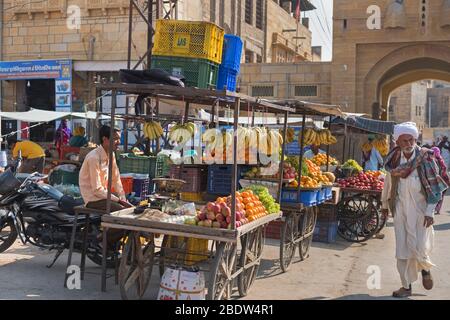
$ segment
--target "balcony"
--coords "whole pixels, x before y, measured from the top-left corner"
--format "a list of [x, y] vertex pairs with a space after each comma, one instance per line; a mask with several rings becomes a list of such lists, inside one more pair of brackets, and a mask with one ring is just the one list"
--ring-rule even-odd
[[301, 61], [310, 60], [308, 52], [302, 49], [302, 45], [297, 45], [282, 35], [278, 33], [273, 33], [272, 39], [272, 43], [273, 59], [272, 63], [281, 62], [297, 62]]
[[16, 0], [16, 7], [14, 7], [14, 15], [21, 14], [28, 14], [31, 20], [33, 18], [33, 14], [38, 13], [44, 13], [45, 17], [48, 18], [50, 12], [60, 12], [65, 14], [67, 5], [65, 0], [58, 0], [38, 1], [20, 0]]

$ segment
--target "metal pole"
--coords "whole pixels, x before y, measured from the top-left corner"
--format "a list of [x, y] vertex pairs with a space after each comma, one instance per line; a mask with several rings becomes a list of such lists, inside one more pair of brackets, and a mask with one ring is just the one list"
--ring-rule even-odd
[[147, 47], [148, 51], [147, 56], [147, 69], [149, 70], [151, 69], [151, 65], [152, 55], [151, 49], [153, 45], [153, 27], [152, 29], [153, 23], [153, 0], [150, 0], [148, 4], [148, 19], [147, 38]]
[[[159, 116], [159, 110], [160, 102], [158, 97], [156, 97], [156, 103], [155, 110], [156, 108], [155, 112], [157, 117]], [[158, 154], [161, 148], [160, 143], [160, 139], [159, 137], [156, 141], [156, 150]]]
[[108, 178], [107, 201], [107, 208], [106, 213], [109, 214], [111, 213], [111, 202], [112, 180], [112, 170], [113, 158], [114, 132], [115, 112], [117, 104], [117, 93], [115, 89], [113, 89], [111, 94], [112, 98], [111, 103], [111, 118], [110, 129], [109, 148], [108, 157], [109, 161], [108, 166]]
[[[129, 13], [129, 22], [128, 39], [128, 43], [127, 64], [127, 69], [130, 70], [131, 66], [131, 56], [132, 36], [132, 26], [133, 20], [132, 22], [133, 12], [133, 3], [131, 3], [135, 0], [130, 0]], [[128, 153], [128, 133], [127, 122], [125, 119], [124, 124], [124, 151]], [[128, 115], [129, 113], [129, 96], [127, 95], [126, 99], [125, 114]]]
[[[328, 173], [329, 170], [329, 156], [330, 150], [330, 146], [328, 143], [327, 148], [327, 164], [326, 169]], [[328, 128], [330, 131], [331, 133], [331, 126], [332, 116], [330, 116], [329, 119], [329, 124]]]
[[283, 131], [283, 138], [282, 151], [280, 165], [279, 171], [280, 173], [279, 185], [277, 199], [278, 199], [278, 203], [281, 203], [282, 186], [283, 182], [284, 170], [284, 162], [285, 152], [287, 133], [287, 124], [289, 112], [287, 110], [285, 113], [285, 117]]
[[345, 161], [345, 157], [346, 143], [347, 137], [344, 133], [343, 149], [342, 156], [342, 163], [346, 162]]
[[301, 187], [302, 167], [303, 156], [304, 140], [304, 135], [306, 119], [306, 115], [304, 113], [303, 116], [302, 121], [301, 140], [300, 146], [299, 165], [299, 170], [298, 174], [299, 178], [298, 185], [298, 199], [300, 199]]
[[233, 137], [233, 156], [232, 179], [231, 191], [232, 201], [232, 212], [231, 225], [232, 223], [231, 229], [234, 230], [236, 229], [236, 202], [237, 180], [237, 145], [238, 141], [237, 132], [239, 115], [240, 105], [240, 98], [236, 98], [234, 106], [234, 123], [233, 130], [234, 128]]

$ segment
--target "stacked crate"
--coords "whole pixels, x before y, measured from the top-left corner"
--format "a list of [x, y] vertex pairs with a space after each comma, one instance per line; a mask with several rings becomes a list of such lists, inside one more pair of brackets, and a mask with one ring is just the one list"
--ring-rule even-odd
[[181, 76], [185, 78], [186, 86], [209, 89], [210, 88], [216, 88], [219, 70], [219, 66], [222, 61], [222, 55], [224, 36], [224, 31], [213, 23], [175, 20], [158, 20], [156, 24], [156, 30], [153, 50], [152, 51], [152, 68], [162, 69], [175, 76]]
[[336, 242], [338, 224], [337, 221], [337, 206], [333, 204], [323, 204], [318, 207], [319, 209], [318, 213], [317, 220], [314, 232], [313, 241], [329, 243], [333, 243]]
[[217, 89], [222, 90], [236, 91], [236, 87], [237, 77], [240, 71], [240, 63], [242, 54], [243, 44], [242, 40], [237, 36], [227, 34], [224, 38], [223, 56], [221, 65], [220, 65], [218, 78]]

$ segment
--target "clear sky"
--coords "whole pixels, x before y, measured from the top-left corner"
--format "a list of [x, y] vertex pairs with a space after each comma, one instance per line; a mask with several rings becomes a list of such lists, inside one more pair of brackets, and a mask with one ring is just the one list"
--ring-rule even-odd
[[332, 21], [333, 9], [333, 0], [308, 0], [318, 9], [302, 13], [302, 17], [305, 16], [310, 18], [310, 29], [312, 32], [312, 46], [322, 46], [322, 61], [331, 61], [332, 57], [332, 51], [333, 25]]

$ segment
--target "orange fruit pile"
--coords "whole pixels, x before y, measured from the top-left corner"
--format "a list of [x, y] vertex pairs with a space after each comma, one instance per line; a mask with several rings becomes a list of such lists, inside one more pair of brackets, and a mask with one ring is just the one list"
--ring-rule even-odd
[[245, 210], [246, 216], [249, 220], [249, 221], [253, 221], [257, 219], [261, 218], [268, 214], [267, 210], [259, 199], [260, 198], [256, 195], [250, 190], [240, 193], [240, 195], [239, 199], [244, 206], [245, 206]]

